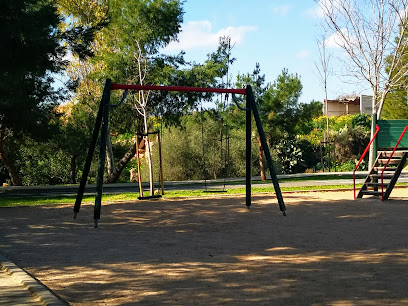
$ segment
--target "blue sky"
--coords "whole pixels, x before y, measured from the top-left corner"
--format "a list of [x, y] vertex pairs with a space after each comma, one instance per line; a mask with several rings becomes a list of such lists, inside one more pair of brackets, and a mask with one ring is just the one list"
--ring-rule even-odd
[[[239, 74], [252, 72], [257, 62], [261, 64], [261, 70], [266, 76], [268, 82], [273, 82], [283, 69], [287, 68], [289, 72], [300, 76], [303, 86], [303, 90], [300, 102], [307, 103], [313, 100], [323, 101], [324, 92], [314, 63], [319, 61], [317, 42], [319, 35], [319, 22], [317, 3], [311, 0], [254, 0], [250, 1], [236, 0], [187, 0], [184, 5], [184, 19], [182, 32], [179, 36], [179, 43], [173, 43], [166, 48], [166, 53], [174, 53], [185, 50], [187, 59], [202, 62], [208, 54], [216, 49], [219, 36], [230, 35], [235, 45], [231, 55], [237, 59], [231, 70], [234, 78]], [[328, 81], [328, 99], [356, 91], [362, 91], [362, 88], [351, 88], [350, 85], [344, 84], [335, 76], [331, 76]]]

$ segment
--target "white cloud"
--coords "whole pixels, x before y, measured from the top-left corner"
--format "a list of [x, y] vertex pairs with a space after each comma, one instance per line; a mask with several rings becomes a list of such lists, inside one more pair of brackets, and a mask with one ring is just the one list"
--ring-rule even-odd
[[278, 6], [272, 6], [271, 8], [274, 14], [281, 16], [286, 16], [288, 12], [289, 12], [292, 7], [291, 5], [282, 5]]
[[315, 18], [322, 18], [325, 16], [324, 11], [326, 11], [322, 8], [326, 8], [330, 11], [335, 10], [333, 11], [337, 11], [341, 10], [342, 2], [342, 0], [319, 0], [316, 5], [312, 8], [309, 9], [304, 12], [304, 15]]
[[[338, 31], [337, 33], [334, 33], [325, 40], [325, 46], [329, 48], [340, 48], [341, 45], [344, 45], [344, 40]], [[347, 36], [347, 29], [341, 29], [341, 32]], [[351, 39], [351, 37], [348, 38]]]
[[310, 56], [310, 52], [307, 50], [301, 50], [296, 54], [296, 58], [303, 59], [308, 58]]
[[207, 20], [201, 21], [191, 21], [182, 26], [182, 30], [178, 37], [180, 42], [172, 42], [164, 49], [167, 51], [182, 50], [186, 50], [205, 47], [214, 47], [218, 45], [220, 36], [230, 36], [233, 43], [238, 44], [242, 43], [246, 34], [257, 29], [256, 27], [251, 26], [227, 27], [213, 33], [213, 28], [211, 22]]
[[319, 7], [321, 6], [316, 5], [315, 7], [309, 9], [304, 12], [304, 15], [307, 16], [314, 18], [322, 18], [324, 17], [323, 10]]

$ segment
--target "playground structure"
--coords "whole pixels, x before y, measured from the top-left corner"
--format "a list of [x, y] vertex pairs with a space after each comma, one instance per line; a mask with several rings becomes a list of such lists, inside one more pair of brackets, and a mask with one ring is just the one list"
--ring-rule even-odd
[[[160, 132], [156, 132], [144, 133], [136, 133], [136, 146], [137, 168], [139, 191], [140, 196], [138, 198], [139, 200], [153, 198], [160, 198], [164, 193], [164, 181], [163, 177], [162, 156], [161, 143]], [[143, 188], [142, 184], [141, 167], [141, 162], [140, 153], [146, 152], [146, 144], [150, 143], [149, 141], [145, 141], [144, 137], [148, 138], [150, 134], [151, 135], [157, 135], [157, 139], [159, 156], [159, 178], [160, 184], [161, 194], [155, 195], [151, 195], [147, 197], [144, 196]], [[139, 142], [139, 136], [143, 140]]]
[[[127, 90], [133, 90], [137, 91], [144, 90], [174, 91], [185, 92], [200, 92], [215, 93], [232, 94], [233, 100], [236, 104], [238, 108], [246, 112], [246, 205], [248, 209], [251, 205], [251, 142], [252, 132], [251, 127], [252, 115], [253, 115], [263, 148], [265, 156], [277, 198], [280, 210], [285, 217], [286, 215], [286, 210], [280, 188], [263, 128], [251, 86], [241, 89], [209, 88], [174, 86], [159, 86], [139, 85], [117, 84], [107, 79], [104, 86], [103, 95], [100, 103], [95, 125], [83, 172], [74, 207], [74, 218], [76, 218], [80, 208], [94, 152], [96, 147], [98, 137], [100, 133], [100, 149], [96, 187], [97, 193], [95, 198], [94, 213], [94, 220], [95, 228], [98, 227], [98, 222], [100, 218], [105, 166], [106, 152], [105, 148], [107, 139], [109, 116], [111, 90], [125, 90], [123, 97], [127, 97]], [[246, 98], [246, 103], [245, 107], [240, 106], [234, 94], [244, 95]]]
[[[361, 198], [365, 195], [380, 196], [382, 201], [388, 200], [389, 197], [405, 165], [408, 155], [408, 137], [405, 136], [408, 128], [408, 120], [379, 120], [376, 123], [376, 130], [355, 168], [353, 173], [354, 189], [354, 198]], [[364, 182], [357, 195], [355, 185], [355, 172], [364, 158], [371, 145], [374, 147], [374, 156], [378, 156], [377, 157]]]

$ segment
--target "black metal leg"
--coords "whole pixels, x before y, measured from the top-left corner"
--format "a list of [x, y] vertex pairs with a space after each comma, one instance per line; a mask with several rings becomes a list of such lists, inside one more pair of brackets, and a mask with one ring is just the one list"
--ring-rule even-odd
[[270, 173], [276, 194], [278, 201], [280, 209], [285, 217], [286, 215], [286, 210], [279, 184], [273, 164], [266, 138], [260, 118], [257, 106], [256, 105], [251, 86], [247, 85], [247, 103], [249, 102], [252, 110], [258, 131], [265, 155]]
[[74, 220], [78, 212], [79, 212], [84, 192], [92, 161], [93, 156], [95, 151], [97, 141], [101, 125], [104, 102], [105, 96], [105, 88], [104, 93], [101, 100], [97, 115], [94, 129], [86, 160], [77, 195], [76, 200], [74, 207]]
[[105, 95], [103, 108], [102, 123], [101, 131], [100, 150], [98, 169], [97, 178], [97, 187], [96, 185], [97, 193], [95, 199], [94, 214], [95, 228], [99, 227], [98, 226], [98, 220], [100, 219], [101, 205], [102, 196], [103, 188], [103, 182], [106, 154], [106, 145], [108, 129], [109, 117], [110, 97], [111, 83], [111, 79], [106, 80], [104, 96]]
[[247, 100], [246, 103], [246, 111], [245, 109], [246, 115], [246, 205], [248, 209], [250, 208], [251, 204], [251, 179], [252, 173], [251, 166], [252, 160], [251, 155], [251, 151], [252, 133], [251, 128], [252, 116], [251, 112], [250, 101]]

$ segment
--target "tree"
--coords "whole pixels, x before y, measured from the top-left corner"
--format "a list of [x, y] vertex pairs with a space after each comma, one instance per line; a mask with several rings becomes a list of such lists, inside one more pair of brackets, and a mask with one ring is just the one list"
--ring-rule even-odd
[[[317, 101], [312, 101], [309, 103], [300, 103], [299, 106], [299, 119], [296, 126], [296, 133], [298, 134], [305, 135], [310, 133], [314, 127], [313, 124], [313, 119], [319, 117], [323, 115], [323, 105], [321, 102]], [[328, 122], [326, 119], [326, 129], [327, 127]]]
[[[315, 0], [322, 10], [324, 17], [324, 22], [329, 33], [337, 37], [336, 42], [348, 56], [349, 61], [345, 62], [350, 76], [368, 82], [371, 88], [373, 98], [372, 103], [373, 117], [380, 118], [386, 96], [394, 87], [398, 85], [408, 71], [408, 64], [401, 65], [401, 60], [408, 51], [406, 36], [408, 29], [407, 17], [408, 12], [406, 8], [408, 4], [408, 0]], [[370, 166], [373, 161], [373, 150], [370, 150]], [[371, 132], [373, 136], [375, 128], [373, 120]], [[389, 74], [385, 73], [388, 56], [388, 66]], [[400, 37], [395, 41], [394, 36]]]
[[[259, 111], [261, 119], [265, 124], [267, 117], [262, 106], [264, 105], [263, 100], [265, 94], [267, 90], [270, 85], [265, 83], [265, 75], [261, 73], [260, 63], [256, 63], [255, 68], [251, 74], [238, 75], [236, 85], [237, 88], [241, 88], [247, 85], [251, 85], [253, 92], [254, 98], [260, 107], [259, 106]], [[266, 180], [266, 177], [264, 164], [263, 147], [259, 135], [257, 135], [258, 151], [258, 159], [261, 178], [262, 181]], [[266, 133], [270, 130], [264, 127]], [[241, 125], [243, 125], [243, 117], [241, 120]]]
[[260, 111], [264, 113], [267, 119], [267, 123], [271, 137], [271, 143], [277, 142], [283, 138], [291, 137], [295, 137], [297, 124], [300, 119], [299, 112], [299, 106], [298, 101], [303, 88], [299, 76], [296, 74], [290, 74], [287, 69], [283, 69], [282, 72], [266, 92], [263, 102], [260, 106]]
[[94, 118], [90, 117], [88, 107], [83, 103], [74, 103], [70, 102], [58, 107], [58, 111], [62, 114], [59, 117], [60, 121], [58, 130], [50, 140], [51, 143], [55, 143], [55, 146], [64, 151], [64, 153], [69, 161], [69, 166], [70, 180], [66, 183], [77, 184], [78, 168], [78, 164], [85, 160], [88, 146], [92, 136], [92, 132], [95, 122]]
[[326, 36], [322, 35], [321, 39], [317, 41], [319, 52], [319, 62], [315, 63], [318, 73], [319, 78], [323, 86], [325, 95], [324, 106], [325, 106], [326, 126], [326, 134], [329, 142], [329, 128], [328, 105], [328, 91], [327, 86], [329, 74], [331, 74], [329, 67], [331, 58], [331, 54], [327, 54], [327, 41]]
[[57, 100], [57, 95], [52, 86], [53, 80], [52, 74], [62, 70], [62, 58], [64, 54], [64, 49], [59, 43], [59, 34], [57, 27], [60, 21], [53, 1], [35, 0], [16, 0], [14, 1], [2, 1], [0, 5], [0, 31], [3, 42], [0, 46], [0, 74], [2, 81], [0, 85], [0, 159], [7, 169], [14, 185], [21, 185], [22, 182], [13, 160], [8, 158], [8, 148], [13, 139], [25, 133], [38, 137], [45, 135], [49, 128], [49, 123], [53, 116], [53, 108]]
[[[96, 34], [92, 50], [95, 58], [85, 60], [76, 56], [70, 70], [70, 75], [73, 81], [79, 84], [74, 100], [89, 103], [97, 103], [101, 93], [100, 87], [104, 78], [111, 78], [114, 82], [138, 84], [153, 85], [206, 86], [217, 85], [217, 78], [225, 74], [225, 49], [224, 45], [208, 56], [208, 60], [203, 64], [189, 63], [184, 60], [184, 52], [174, 56], [160, 54], [160, 49], [176, 38], [182, 21], [183, 12], [181, 6], [181, 1], [169, 0], [157, 0], [135, 1], [115, 0], [110, 2], [109, 11], [109, 24]], [[181, 115], [185, 114], [188, 109], [195, 106], [200, 99], [210, 100], [212, 95], [201, 93], [190, 93], [186, 94], [163, 92], [151, 92], [146, 100], [147, 95], [140, 96], [139, 101], [144, 107], [137, 103], [124, 103], [117, 111], [113, 110], [110, 122], [112, 135], [134, 131], [146, 133], [150, 127], [147, 120], [148, 116], [156, 116], [161, 117], [163, 123], [177, 123]], [[117, 180], [127, 163], [132, 159], [136, 152], [135, 140], [132, 135], [128, 140], [129, 149], [119, 160], [111, 173], [107, 177], [107, 182], [113, 182]], [[118, 99], [114, 92], [111, 99]], [[139, 114], [138, 110], [145, 115]]]
[[[395, 87], [391, 90], [387, 96], [384, 104], [382, 116], [386, 119], [404, 119], [408, 118], [408, 104], [407, 100], [408, 80], [407, 75], [397, 83]], [[392, 56], [388, 56], [386, 64], [386, 73], [391, 74], [400, 73], [401, 68], [404, 72], [405, 67], [408, 63], [408, 54], [404, 54], [403, 50], [400, 55], [401, 59], [398, 67], [394, 71], [390, 71], [390, 67], [392, 63]], [[399, 35], [394, 39], [397, 41], [401, 39]], [[402, 39], [407, 40], [407, 33], [405, 33], [405, 37]], [[404, 35], [404, 33], [401, 34]]]
[[[252, 86], [255, 99], [258, 105], [259, 113], [270, 145], [274, 145], [284, 138], [294, 137], [296, 134], [296, 129], [297, 123], [300, 119], [298, 101], [301, 93], [302, 87], [301, 81], [297, 75], [289, 74], [288, 69], [283, 69], [281, 73], [272, 85], [268, 84], [265, 85], [265, 75], [261, 74], [260, 66], [258, 62], [252, 74], [238, 75], [236, 87], [240, 87], [244, 84], [248, 84]], [[257, 135], [260, 171], [262, 180], [266, 179], [263, 160], [263, 150], [259, 135]]]
[[[150, 194], [153, 195], [154, 193], [153, 165], [152, 163], [151, 148], [148, 135], [149, 130], [148, 121], [149, 113], [148, 115], [149, 99], [150, 92], [141, 90], [136, 94], [133, 95], [132, 103], [134, 107], [142, 118], [143, 124], [143, 133], [145, 133], [144, 140], [145, 153], [147, 158], [149, 172]], [[147, 58], [143, 57], [142, 51], [138, 42], [136, 41], [138, 48], [138, 53], [134, 54], [134, 57], [137, 63], [135, 74], [138, 76], [138, 85], [144, 85], [144, 80], [146, 79], [148, 67], [147, 64]]]
[[408, 110], [407, 93], [407, 89], [394, 89], [388, 94], [384, 104], [382, 117], [385, 119], [408, 119]]
[[[78, 84], [74, 100], [83, 103], [88, 103], [94, 112], [93, 104], [99, 103], [102, 80], [106, 78], [112, 78], [115, 82], [132, 83], [136, 84], [140, 82], [139, 74], [142, 60], [145, 64], [143, 74], [147, 75], [151, 69], [152, 57], [158, 53], [159, 48], [164, 46], [176, 38], [179, 31], [183, 13], [179, 1], [167, 0], [127, 1], [122, 0], [102, 1], [96, 0], [91, 2], [80, 0], [73, 1], [58, 0], [59, 8], [65, 15], [70, 14], [74, 17], [69, 19], [66, 26], [74, 30], [78, 28], [95, 29], [93, 39], [92, 47], [88, 52], [94, 58], [75, 56], [69, 68], [69, 74], [73, 82]], [[121, 107], [122, 117], [114, 113], [111, 119], [112, 134], [116, 134], [120, 130], [143, 126], [134, 121], [138, 113], [135, 108], [131, 109], [127, 106]], [[125, 165], [135, 154], [134, 143], [129, 150], [113, 168], [113, 155], [112, 145], [107, 145], [108, 157], [108, 182], [113, 182], [117, 180]], [[137, 132], [147, 132], [147, 128]], [[91, 37], [86, 33], [85, 37]]]
[[[204, 64], [189, 63], [185, 62], [182, 54], [176, 57], [172, 57], [160, 55], [156, 57], [146, 58], [140, 53], [135, 57], [139, 59], [141, 66], [137, 70], [138, 79], [131, 83], [142, 84], [158, 84], [182, 86], [205, 87], [218, 86], [218, 80], [227, 73], [228, 54], [226, 42], [221, 39], [220, 44], [216, 51], [208, 55], [207, 59]], [[197, 105], [200, 100], [210, 100], [213, 95], [206, 93], [188, 93], [154, 92], [150, 93], [141, 91], [136, 94], [136, 99], [130, 99], [132, 101], [132, 108], [137, 110], [136, 117], [140, 124], [136, 124], [136, 128], [144, 127], [142, 133], [147, 133], [149, 128], [148, 123], [148, 117], [153, 115], [161, 118], [162, 123], [173, 125], [179, 123], [181, 118], [189, 110], [197, 108]], [[134, 156], [133, 144], [132, 147], [126, 154], [127, 160], [121, 159], [114, 171], [112, 176], [108, 177], [108, 182], [112, 182], [117, 179], [126, 164]], [[150, 177], [152, 182], [152, 176], [150, 171]]]
[[108, 0], [55, 0], [59, 15], [63, 17], [59, 25], [59, 27], [62, 33], [61, 38], [72, 54], [78, 55], [81, 59], [85, 59], [94, 55], [94, 49], [92, 44], [97, 34], [99, 34], [101, 30], [109, 24], [109, 18], [108, 14], [109, 10]]

